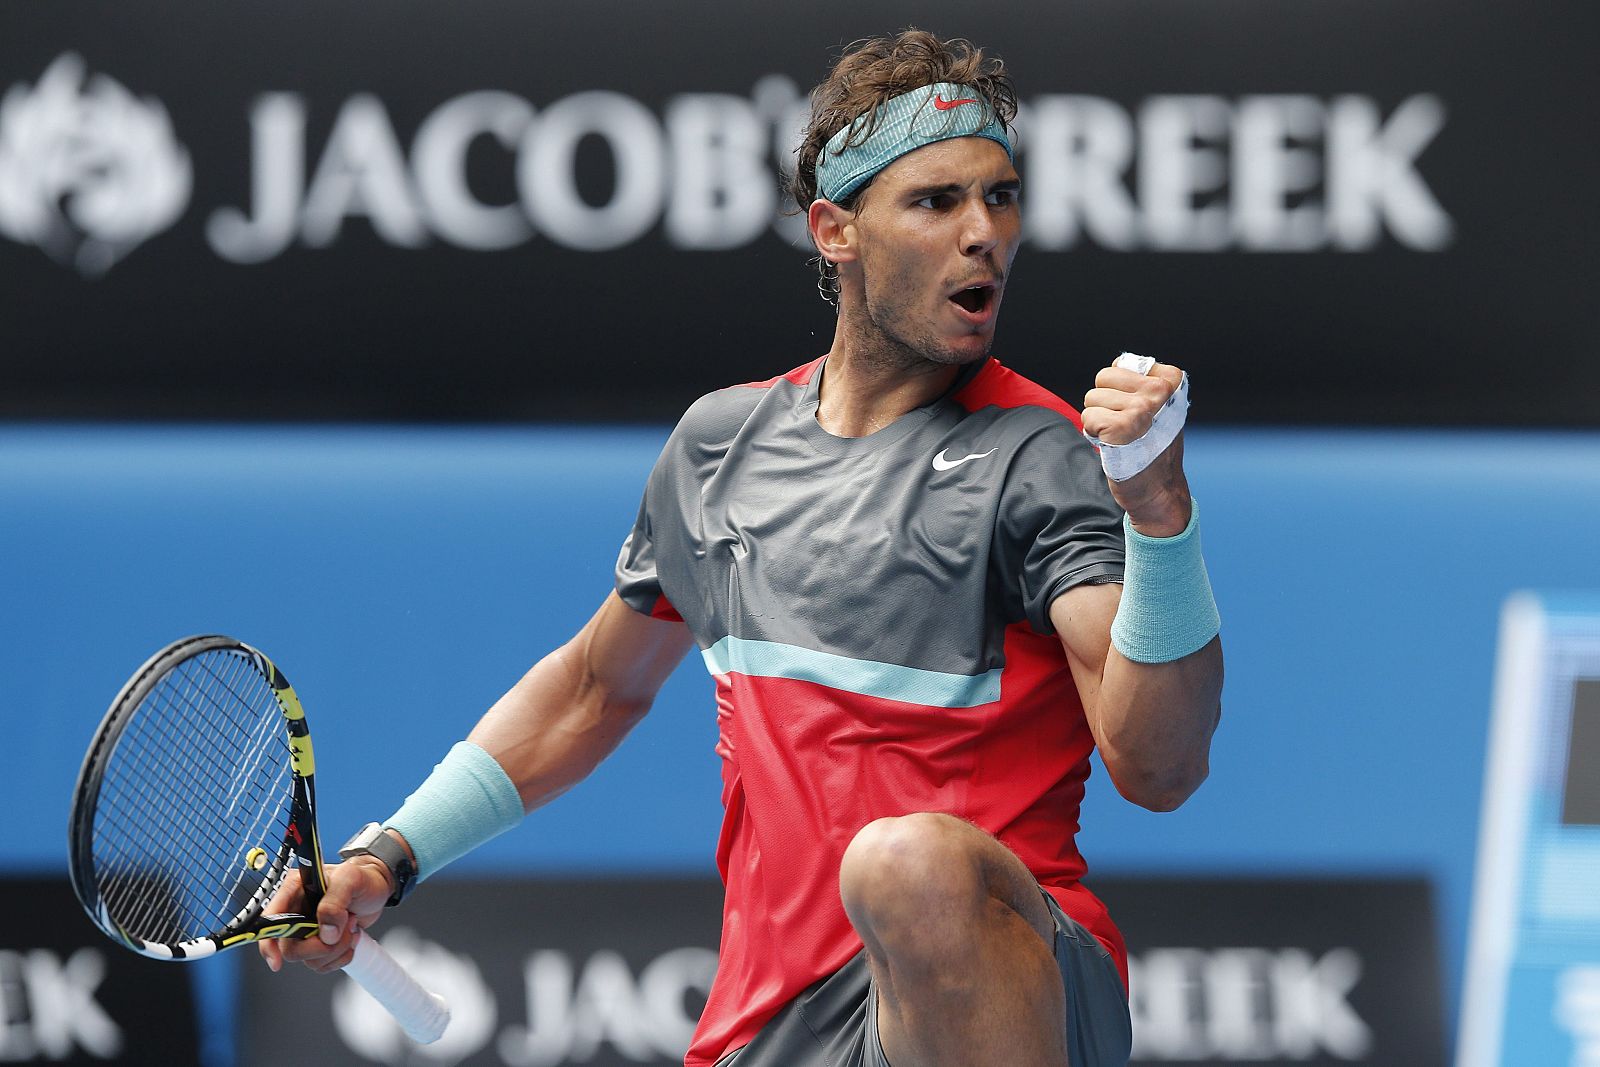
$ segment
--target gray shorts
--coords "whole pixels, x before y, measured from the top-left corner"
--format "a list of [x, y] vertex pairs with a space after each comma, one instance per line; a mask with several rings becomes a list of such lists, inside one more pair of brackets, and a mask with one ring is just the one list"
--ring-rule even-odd
[[[750, 1043], [719, 1061], [718, 1067], [891, 1067], [880, 1044], [877, 1022], [877, 995], [863, 951], [832, 975], [811, 986], [777, 1014]], [[1047, 892], [1045, 897], [1056, 926], [1053, 950], [1066, 993], [1068, 1050], [1071, 1067], [1126, 1067], [1131, 1051], [1131, 1023], [1125, 990], [1111, 954], [1081, 925], [1064, 914]]]

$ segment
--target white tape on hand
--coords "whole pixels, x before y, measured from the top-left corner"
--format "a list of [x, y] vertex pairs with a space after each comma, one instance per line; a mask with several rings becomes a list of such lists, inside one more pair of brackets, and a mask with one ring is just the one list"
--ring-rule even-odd
[[[1186, 372], [1178, 387], [1154, 417], [1151, 425], [1144, 435], [1134, 441], [1121, 445], [1105, 443], [1085, 431], [1084, 436], [1098, 449], [1103, 469], [1112, 481], [1123, 482], [1139, 474], [1170, 446], [1184, 426], [1189, 406], [1189, 381]], [[1157, 360], [1125, 351], [1113, 362], [1113, 366], [1145, 375], [1155, 366]]]
[[1122, 369], [1130, 370], [1142, 376], [1148, 375], [1157, 362], [1153, 357], [1142, 356], [1129, 352], [1122, 352], [1113, 362], [1113, 366]]

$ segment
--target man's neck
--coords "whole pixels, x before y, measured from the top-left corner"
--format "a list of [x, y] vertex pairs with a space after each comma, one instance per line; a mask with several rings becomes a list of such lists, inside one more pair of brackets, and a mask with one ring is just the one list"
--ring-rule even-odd
[[820, 387], [817, 420], [824, 429], [838, 437], [862, 437], [881, 430], [909, 412], [943, 395], [960, 374], [962, 366], [932, 362], [904, 345], [896, 343], [871, 326], [861, 329], [852, 316], [841, 315]]

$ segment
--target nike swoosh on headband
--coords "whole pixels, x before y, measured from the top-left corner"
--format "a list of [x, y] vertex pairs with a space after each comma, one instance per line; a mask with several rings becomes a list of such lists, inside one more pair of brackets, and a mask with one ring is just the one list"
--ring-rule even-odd
[[[818, 197], [837, 203], [849, 198], [896, 159], [923, 146], [951, 138], [973, 136], [993, 140], [1005, 149], [1008, 159], [1014, 158], [1013, 147], [998, 114], [984, 104], [978, 89], [954, 83], [940, 82], [912, 89], [885, 102], [870, 115], [864, 115], [835, 132], [815, 158]], [[965, 110], [962, 104], [980, 105]]]

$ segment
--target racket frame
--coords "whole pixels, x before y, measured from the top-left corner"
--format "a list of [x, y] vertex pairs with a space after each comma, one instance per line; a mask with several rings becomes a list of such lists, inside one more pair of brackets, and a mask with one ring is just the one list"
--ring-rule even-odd
[[[225, 635], [203, 634], [176, 640], [150, 657], [118, 693], [96, 731], [77, 778], [69, 826], [69, 875], [81, 905], [108, 936], [142, 955], [164, 961], [206, 958], [226, 948], [268, 939], [306, 939], [317, 935], [316, 906], [327, 890], [315, 814], [315, 758], [301, 701], [279, 668], [261, 650]], [[290, 812], [285, 838], [271, 861], [272, 868], [243, 909], [217, 932], [177, 943], [152, 942], [126, 932], [114, 921], [100, 896], [94, 875], [93, 827], [104, 770], [135, 711], [163, 679], [182, 662], [211, 651], [237, 651], [251, 658], [272, 689], [287, 735], [292, 775]], [[267, 914], [264, 907], [289, 874], [293, 859], [302, 879], [306, 912]]]

